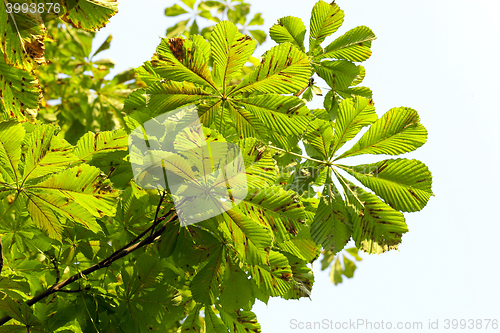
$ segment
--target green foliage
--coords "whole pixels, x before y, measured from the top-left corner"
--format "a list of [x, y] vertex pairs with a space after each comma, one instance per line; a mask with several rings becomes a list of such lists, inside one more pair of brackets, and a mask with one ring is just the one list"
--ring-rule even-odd
[[[188, 19], [178, 21], [175, 25], [167, 29], [166, 37], [170, 38], [182, 35], [187, 37], [198, 34], [208, 39], [215, 26], [212, 25], [201, 27], [202, 22], [207, 22], [211, 24], [221, 22], [225, 20], [232, 22], [238, 26], [241, 33], [250, 35], [261, 45], [267, 38], [266, 33], [258, 28], [263, 25], [264, 21], [260, 13], [255, 14], [251, 20], [248, 16], [250, 12], [250, 4], [246, 3], [242, 0], [230, 1], [202, 1], [196, 4], [196, 1], [187, 0], [183, 0], [165, 9], [165, 15], [168, 17], [175, 17], [180, 16]], [[190, 17], [184, 14], [189, 14], [191, 18]]]
[[[272, 296], [291, 300], [311, 296], [314, 278], [310, 265], [322, 254], [322, 270], [331, 267], [330, 278], [335, 285], [354, 275], [359, 250], [371, 254], [397, 249], [408, 228], [403, 213], [421, 211], [432, 196], [432, 175], [423, 162], [407, 158], [384, 159], [372, 164], [346, 165], [343, 159], [360, 155], [398, 155], [416, 150], [427, 141], [427, 132], [415, 110], [404, 107], [391, 109], [379, 118], [369, 88], [359, 86], [365, 75], [365, 68], [356, 64], [369, 58], [374, 35], [368, 27], [357, 27], [327, 43], [344, 21], [344, 13], [335, 3], [317, 2], [312, 9], [309, 38], [305, 24], [298, 17], [283, 17], [270, 30], [270, 37], [277, 43], [258, 59], [253, 56], [257, 43], [263, 43], [266, 33], [248, 28], [264, 24], [260, 13], [249, 19], [250, 6], [242, 1], [232, 2], [183, 0], [166, 9], [166, 16], [198, 15], [169, 28], [152, 58], [138, 69], [107, 77], [114, 65], [110, 59], [94, 59], [111, 45], [112, 35], [91, 55], [93, 31], [103, 26], [116, 11], [116, 1], [90, 0], [65, 3], [63, 20], [46, 21], [23, 15], [7, 16], [0, 12], [0, 24], [7, 32], [0, 37], [0, 232], [3, 260], [0, 281], [0, 331], [81, 332], [261, 332], [253, 307], [257, 300], [267, 303]], [[175, 192], [142, 188], [134, 182], [130, 160], [137, 152], [128, 147], [137, 127], [166, 112], [195, 105], [204, 130], [196, 133], [180, 129], [178, 121], [154, 122], [175, 136], [175, 142], [186, 150], [177, 156], [164, 151], [164, 168], [191, 181], [205, 171], [204, 163], [191, 162], [189, 149], [202, 140], [207, 142], [213, 162], [220, 160], [216, 144], [237, 146], [241, 152], [248, 194], [230, 210], [193, 225], [182, 226], [174, 206]], [[306, 102], [323, 94], [312, 78], [317, 75], [332, 88], [324, 97], [324, 109], [309, 110]], [[195, 192], [211, 190], [196, 182], [190, 189]], [[7, 22], [14, 18], [23, 29], [16, 30]], [[202, 18], [217, 24], [200, 29]], [[151, 137], [156, 143], [163, 144], [164, 137]], [[352, 239], [356, 247], [345, 248]]]
[[[376, 38], [374, 34], [368, 27], [362, 26], [350, 30], [323, 48], [321, 45], [325, 39], [337, 31], [344, 21], [344, 13], [335, 2], [329, 4], [321, 0], [314, 5], [310, 22], [309, 49], [307, 53], [312, 67], [315, 73], [328, 84], [331, 89], [324, 98], [324, 106], [328, 113], [331, 120], [335, 120], [337, 116], [339, 105], [342, 100], [360, 96], [370, 99], [372, 95], [371, 90], [365, 87], [355, 87], [363, 81], [365, 74], [364, 66], [354, 64], [367, 60], [371, 55], [371, 42]], [[279, 44], [289, 42], [306, 52], [304, 44], [306, 29], [302, 21], [298, 18], [289, 16], [281, 19], [270, 30], [270, 37]], [[312, 85], [300, 91], [298, 95], [304, 93], [303, 98], [309, 101], [313, 98], [313, 94], [322, 96], [321, 92], [317, 86]]]

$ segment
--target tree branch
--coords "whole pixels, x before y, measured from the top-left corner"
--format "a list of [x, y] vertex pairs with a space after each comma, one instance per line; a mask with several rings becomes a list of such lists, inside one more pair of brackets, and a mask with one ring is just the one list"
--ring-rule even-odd
[[[82, 290], [75, 291], [61, 290], [66, 286], [98, 270], [109, 266], [114, 262], [126, 256], [132, 252], [154, 242], [164, 231], [167, 223], [172, 222], [178, 219], [178, 217], [176, 213], [171, 216], [160, 228], [138, 243], [135, 243], [150, 231], [155, 228], [157, 224], [164, 220], [173, 209], [171, 209], [168, 213], [158, 218], [153, 223], [150, 227], [125, 246], [111, 254], [109, 257], [90, 267], [56, 284], [37, 295], [25, 303], [29, 306], [33, 305], [52, 294], [59, 292], [77, 292]], [[13, 318], [9, 316], [0, 317], [0, 326], [6, 323]], [[160, 203], [161, 204], [163, 197]]]

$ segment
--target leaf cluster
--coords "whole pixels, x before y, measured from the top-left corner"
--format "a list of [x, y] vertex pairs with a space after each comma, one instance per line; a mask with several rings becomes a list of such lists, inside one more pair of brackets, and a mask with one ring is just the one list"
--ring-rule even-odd
[[[375, 36], [368, 27], [357, 27], [327, 42], [343, 23], [344, 13], [335, 3], [317, 2], [312, 10], [308, 40], [305, 24], [296, 17], [283, 17], [270, 30], [270, 37], [277, 43], [259, 58], [253, 56], [257, 45], [264, 40], [260, 31], [247, 28], [263, 24], [260, 13], [249, 20], [250, 6], [242, 1], [230, 2], [185, 0], [166, 9], [165, 15], [173, 17], [195, 13], [199, 16], [176, 24], [161, 41], [151, 59], [135, 71], [128, 71], [107, 79], [114, 62], [94, 57], [111, 46], [111, 36], [91, 55], [93, 31], [104, 25], [117, 9], [113, 0], [88, 0], [71, 9], [62, 21], [41, 22], [21, 31], [9, 30], [1, 37], [0, 74], [0, 232], [3, 263], [0, 280], [0, 323], [4, 331], [79, 332], [261, 332], [260, 326], [252, 309], [257, 299], [267, 303], [271, 297], [297, 299], [310, 296], [314, 278], [310, 266], [323, 252], [322, 270], [331, 266], [331, 281], [336, 284], [353, 277], [360, 251], [375, 254], [397, 249], [408, 228], [403, 213], [422, 210], [432, 195], [432, 175], [425, 164], [415, 159], [389, 158], [416, 150], [427, 141], [427, 133], [415, 109], [396, 107], [378, 117], [370, 89], [360, 86], [366, 71], [359, 63], [368, 59]], [[153, 190], [141, 186], [149, 179], [135, 179], [132, 168], [134, 130], [149, 122], [187, 151], [199, 142], [205, 142], [213, 159], [217, 159], [217, 145], [239, 147], [248, 192], [237, 205], [196, 224], [182, 226], [174, 203], [176, 194], [168, 189]], [[204, 166], [191, 161], [188, 153], [172, 156], [165, 151], [164, 168], [191, 181]], [[187, 131], [182, 121], [158, 121], [158, 116], [186, 107], [195, 107], [203, 127], [200, 132]], [[307, 103], [322, 92], [315, 81], [319, 77], [329, 85], [323, 109], [310, 110]], [[349, 166], [346, 158], [365, 155], [384, 155], [380, 162]], [[200, 30], [200, 17], [217, 24]], [[6, 25], [11, 18], [0, 13], [0, 24]], [[148, 139], [162, 145], [162, 134]], [[207, 191], [199, 183], [192, 191]], [[21, 24], [29, 18], [14, 17]], [[351, 239], [356, 246], [346, 248]]]

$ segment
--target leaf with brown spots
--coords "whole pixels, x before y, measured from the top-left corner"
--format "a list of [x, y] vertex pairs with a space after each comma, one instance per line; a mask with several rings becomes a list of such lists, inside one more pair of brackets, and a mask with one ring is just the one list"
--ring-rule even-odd
[[105, 26], [111, 17], [115, 15], [118, 11], [118, 4], [117, 0], [79, 0], [76, 5], [72, 4], [73, 0], [62, 0], [63, 10], [65, 14], [61, 16], [64, 21], [71, 24], [74, 28], [80, 28], [89, 31], [96, 31]]
[[3, 54], [4, 61], [8, 64], [17, 68], [31, 71], [39, 65], [45, 63], [44, 55], [45, 49], [44, 41], [47, 34], [42, 18], [38, 13], [33, 14], [29, 10], [27, 14], [19, 13], [7, 13], [7, 10], [5, 1], [0, 1], [0, 26], [5, 28], [0, 34], [0, 50]]
[[5, 61], [3, 52], [0, 49], [0, 121], [14, 118], [20, 121], [24, 121], [28, 119], [27, 115], [29, 114], [28, 110], [33, 110], [37, 113], [42, 96], [42, 92], [38, 80], [35, 75], [31, 72], [8, 65]]
[[407, 212], [412, 212], [419, 211], [425, 207], [428, 201], [433, 194], [431, 187], [432, 185], [432, 176], [427, 166], [423, 163], [414, 159], [390, 159], [371, 164], [352, 166], [340, 166], [352, 175], [364, 185], [371, 189], [387, 203], [395, 209]]
[[325, 39], [327, 37], [334, 33], [342, 24], [344, 20], [344, 12], [333, 2], [329, 4], [321, 0], [315, 4], [312, 11], [310, 23], [309, 53], [310, 54], [316, 53], [315, 51]]
[[77, 143], [73, 153], [77, 156], [80, 162], [87, 162], [103, 160], [110, 154], [115, 152], [128, 150], [128, 137], [124, 129], [120, 129], [113, 131], [107, 131], [96, 133], [89, 132], [82, 136], [80, 140]]
[[236, 75], [240, 74], [243, 67], [255, 50], [256, 43], [253, 39], [238, 32], [238, 29], [232, 22], [224, 21], [216, 26], [210, 37], [211, 52], [214, 59], [214, 79], [218, 86], [222, 86], [222, 92], [224, 93], [230, 80]]
[[26, 186], [23, 192], [28, 198], [36, 198], [44, 207], [83, 225], [92, 231], [97, 232], [101, 230], [95, 219], [97, 217], [110, 216], [114, 216], [116, 212], [116, 199], [119, 193], [111, 188], [110, 183], [101, 172], [99, 169], [83, 164], [59, 173], [37, 184]]
[[408, 231], [404, 216], [401, 212], [395, 210], [380, 200], [377, 196], [367, 192], [348, 181], [336, 172], [337, 177], [344, 189], [348, 211], [353, 231], [353, 237], [356, 247], [370, 254], [377, 254], [396, 249], [401, 242], [402, 235]]

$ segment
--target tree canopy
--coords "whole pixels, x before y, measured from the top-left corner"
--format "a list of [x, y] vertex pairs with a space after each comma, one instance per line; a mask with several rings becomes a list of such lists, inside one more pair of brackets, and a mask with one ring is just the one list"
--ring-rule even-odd
[[[253, 307], [257, 300], [267, 303], [270, 297], [289, 299], [310, 297], [314, 279], [310, 264], [320, 259], [323, 270], [331, 266], [331, 281], [336, 284], [353, 277], [360, 252], [378, 254], [397, 249], [408, 229], [403, 213], [423, 210], [432, 195], [432, 174], [423, 162], [398, 156], [416, 150], [427, 141], [427, 132], [415, 110], [397, 106], [378, 116], [370, 88], [360, 86], [367, 72], [360, 64], [370, 57], [375, 34], [366, 26], [358, 26], [339, 36], [333, 36], [344, 21], [344, 11], [336, 4], [319, 1], [313, 6], [308, 29], [298, 17], [285, 16], [270, 28], [269, 37], [276, 43], [260, 57], [255, 54], [256, 46], [266, 40], [261, 13], [249, 18], [250, 5], [240, 0], [232, 6], [224, 2], [184, 0], [164, 10], [166, 15], [180, 20], [167, 31], [151, 58], [142, 67], [109, 77], [114, 61], [95, 57], [111, 45], [112, 35], [91, 55], [94, 34], [118, 11], [116, 0], [59, 1], [61, 13], [8, 13], [9, 4], [17, 1], [0, 2], [0, 25], [6, 32], [0, 35], [0, 332], [261, 332]], [[130, 143], [133, 131], [149, 121], [187, 150], [198, 140], [206, 142], [213, 163], [217, 144], [232, 145], [241, 153], [246, 192], [232, 207], [192, 225], [181, 224], [175, 194], [170, 188], [149, 188], [135, 178], [131, 163], [134, 152]], [[202, 127], [197, 133], [182, 130], [180, 121], [154, 122], [162, 114], [194, 106]], [[166, 157], [176, 174], [191, 180], [205, 165], [189, 164], [189, 154]], [[376, 163], [349, 166], [347, 158], [364, 154], [384, 156]], [[311, 109], [307, 104], [314, 98], [323, 100], [322, 109]], [[324, 97], [318, 81], [328, 84]], [[147, 138], [160, 144], [164, 138], [159, 136]], [[351, 239], [356, 247], [345, 248]], [[43, 2], [28, 0], [29, 5]]]

